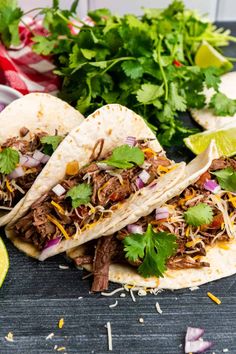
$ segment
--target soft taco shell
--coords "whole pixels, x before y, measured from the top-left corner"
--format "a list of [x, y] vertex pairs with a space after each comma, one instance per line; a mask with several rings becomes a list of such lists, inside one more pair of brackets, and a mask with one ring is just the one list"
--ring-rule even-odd
[[[236, 273], [236, 240], [232, 240], [231, 242], [225, 243], [222, 248], [221, 244], [216, 245], [213, 247], [208, 247], [206, 256], [203, 260], [210, 263], [210, 267], [198, 269], [174, 270], [167, 270], [165, 274], [164, 278], [151, 277], [146, 279], [140, 276], [135, 268], [127, 265], [117, 264], [110, 265], [109, 270], [109, 281], [136, 286], [152, 288], [174, 289], [178, 289], [195, 286], [219, 279]], [[214, 142], [212, 142], [207, 151], [194, 159], [186, 168], [186, 173], [184, 179], [170, 191], [166, 192], [155, 205], [155, 207], [159, 207], [165, 203], [166, 201], [179, 194], [189, 185], [195, 182], [201, 174], [203, 174], [209, 167], [213, 159], [218, 157]], [[70, 258], [74, 259], [86, 253], [86, 244], [83, 245], [67, 252], [67, 253]], [[92, 265], [84, 265], [83, 267], [89, 271], [92, 271]], [[124, 227], [122, 224], [120, 228]]]
[[[22, 127], [26, 127], [33, 133], [44, 131], [50, 135], [54, 135], [56, 129], [59, 135], [64, 135], [70, 132], [72, 128], [78, 126], [82, 121], [84, 117], [76, 110], [68, 104], [60, 99], [45, 93], [31, 93], [14, 101], [3, 110], [0, 114], [0, 144], [5, 142], [8, 138], [19, 136], [19, 131]], [[9, 212], [6, 212], [0, 209], [0, 226], [4, 225], [10, 221], [22, 206], [25, 198], [22, 198], [20, 202]]]
[[[29, 209], [33, 202], [64, 178], [68, 161], [77, 160], [81, 168], [88, 163], [94, 147], [95, 142], [99, 139], [104, 139], [104, 145], [101, 158], [118, 146], [123, 144], [128, 136], [134, 136], [138, 139], [148, 138], [152, 140], [149, 145], [154, 151], [158, 152], [163, 151], [154, 134], [146, 124], [142, 118], [127, 108], [117, 104], [111, 104], [100, 108], [91, 115], [78, 127], [73, 130], [64, 140], [54, 154], [35, 182], [22, 207], [6, 229], [6, 234], [18, 248], [33, 257], [43, 260], [46, 258], [31, 244], [23, 242], [20, 238], [14, 235], [13, 224]], [[160, 195], [177, 183], [183, 174], [185, 163], [175, 165], [175, 169], [159, 178], [155, 187], [151, 189], [146, 187], [134, 194], [118, 207], [116, 211], [112, 215], [81, 233], [76, 239], [64, 240], [46, 256], [48, 257], [80, 245], [96, 237], [103, 235], [110, 228], [118, 231], [120, 223], [127, 217], [127, 209], [131, 209], [133, 221], [137, 221], [140, 217], [146, 213], [150, 213], [153, 200], [158, 199]]]
[[[236, 123], [236, 114], [233, 116], [215, 116], [211, 110], [205, 108], [200, 110], [192, 109], [191, 112], [193, 119], [206, 130], [211, 129], [217, 129], [221, 128], [230, 123]], [[221, 83], [219, 89], [219, 91], [223, 93], [228, 97], [232, 99], [236, 99], [236, 89], [235, 91], [236, 83], [236, 72], [231, 72], [226, 74], [221, 77]], [[210, 99], [214, 93], [214, 89], [206, 89], [204, 92], [206, 96], [206, 102], [209, 103]]]

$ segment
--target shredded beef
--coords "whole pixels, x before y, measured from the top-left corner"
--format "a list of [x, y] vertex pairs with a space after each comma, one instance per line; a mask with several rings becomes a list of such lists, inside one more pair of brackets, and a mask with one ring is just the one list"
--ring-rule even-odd
[[210, 264], [206, 262], [194, 261], [192, 258], [188, 257], [178, 257], [180, 258], [175, 257], [171, 257], [168, 261], [167, 263], [167, 267], [171, 269], [181, 269], [192, 268], [196, 268], [209, 267], [210, 265]]
[[76, 265], [80, 266], [81, 265], [87, 264], [91, 264], [93, 263], [93, 259], [94, 257], [90, 255], [85, 255], [83, 256], [78, 257], [73, 261], [75, 261]]
[[127, 179], [123, 179], [123, 183], [122, 185], [117, 177], [114, 177], [110, 178], [106, 185], [100, 192], [98, 197], [99, 199], [99, 204], [103, 206], [108, 205], [109, 201], [116, 202], [124, 200], [127, 197], [132, 193], [130, 181]]
[[29, 130], [28, 128], [24, 127], [23, 126], [20, 130], [20, 137], [24, 137], [28, 134]]

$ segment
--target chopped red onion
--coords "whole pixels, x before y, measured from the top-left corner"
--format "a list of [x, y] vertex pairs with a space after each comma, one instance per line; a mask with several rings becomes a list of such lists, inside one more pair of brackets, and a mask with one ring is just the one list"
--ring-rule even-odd
[[52, 191], [58, 196], [59, 196], [63, 195], [66, 191], [66, 190], [61, 184], [57, 184], [56, 186], [52, 188]]
[[138, 189], [140, 189], [144, 187], [144, 183], [140, 177], [137, 177], [136, 181], [135, 182]]
[[211, 348], [213, 344], [212, 342], [208, 341], [196, 340], [198, 341], [187, 341], [185, 344], [185, 353], [202, 353]]
[[147, 184], [150, 178], [150, 174], [145, 170], [143, 170], [139, 175], [138, 177], [142, 180], [144, 184]]
[[194, 341], [199, 339], [204, 333], [204, 329], [200, 328], [198, 328], [188, 327], [187, 330], [185, 340], [188, 341]]
[[125, 145], [126, 144], [132, 147], [136, 145], [136, 138], [132, 136], [128, 136], [125, 141]]
[[41, 253], [39, 257], [39, 260], [42, 261], [49, 257], [50, 256], [52, 256], [54, 251], [55, 251], [59, 244], [61, 240], [61, 237], [57, 237], [57, 238], [47, 241], [44, 248]]
[[7, 106], [3, 103], [0, 103], [0, 112], [4, 110], [3, 109]]
[[20, 166], [18, 167], [9, 174], [8, 177], [11, 179], [15, 179], [19, 177], [21, 177], [25, 175], [25, 173], [22, 167]]
[[33, 155], [33, 158], [41, 162], [44, 156], [44, 155], [41, 151], [37, 150], [36, 149]]
[[133, 233], [143, 234], [143, 229], [141, 225], [133, 224], [131, 224], [127, 226], [127, 228], [128, 232]]
[[25, 155], [22, 155], [20, 158], [20, 165], [27, 167], [35, 167], [39, 165], [40, 163], [40, 161], [33, 158], [33, 157]]
[[215, 180], [207, 180], [204, 184], [204, 188], [209, 191], [213, 193], [217, 193], [219, 192], [221, 188], [217, 183]]
[[155, 212], [155, 219], [158, 220], [165, 219], [169, 217], [169, 209], [166, 207], [160, 207], [162, 208], [157, 208]]
[[45, 164], [49, 161], [50, 157], [49, 155], [44, 154], [43, 158], [41, 159], [41, 163], [44, 164]]

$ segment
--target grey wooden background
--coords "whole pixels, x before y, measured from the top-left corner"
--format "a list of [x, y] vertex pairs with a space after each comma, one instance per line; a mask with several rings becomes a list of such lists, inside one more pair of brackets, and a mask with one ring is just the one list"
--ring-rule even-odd
[[[215, 343], [214, 348], [207, 354], [217, 354], [222, 353], [224, 349], [228, 349], [230, 354], [236, 354], [236, 275], [203, 286], [198, 290], [192, 292], [188, 289], [175, 292], [166, 291], [155, 296], [137, 297], [137, 301], [133, 303], [128, 293], [124, 299], [117, 294], [110, 299], [97, 294], [89, 294], [90, 285], [90, 279], [82, 280], [82, 271], [78, 271], [70, 264], [70, 269], [64, 270], [59, 269], [59, 264], [67, 264], [63, 256], [58, 256], [43, 263], [30, 259], [15, 249], [9, 241], [5, 241], [9, 251], [11, 266], [6, 280], [0, 291], [0, 354], [50, 354], [54, 353], [81, 354], [93, 353], [98, 354], [108, 353], [107, 346], [107, 337], [105, 325], [107, 321], [111, 322], [113, 338], [113, 353], [132, 354], [183, 354], [182, 346], [187, 326], [197, 326], [205, 328], [205, 340], [211, 340]], [[170, 157], [178, 159], [186, 159], [190, 157], [185, 150], [178, 150], [173, 148], [170, 152]], [[208, 290], [222, 299], [222, 304], [218, 306], [207, 297]], [[228, 56], [236, 56], [236, 43], [225, 50]], [[8, 343], [4, 337], [11, 331], [14, 335], [14, 343]], [[57, 324], [60, 317], [64, 317], [65, 323], [63, 329], [59, 330]], [[158, 314], [155, 309], [156, 300], [160, 304], [163, 314]], [[55, 335], [52, 340], [45, 341], [46, 336], [53, 331]], [[117, 299], [119, 303], [116, 308], [110, 310], [109, 306]], [[186, 114], [183, 118], [191, 127], [193, 123]], [[233, 31], [236, 36], [236, 24], [227, 24]], [[67, 348], [63, 351], [54, 350], [55, 345]], [[140, 316], [144, 319], [144, 324], [139, 323]], [[115, 289], [118, 285], [111, 285], [110, 290]], [[2, 229], [1, 235], [5, 234]]]

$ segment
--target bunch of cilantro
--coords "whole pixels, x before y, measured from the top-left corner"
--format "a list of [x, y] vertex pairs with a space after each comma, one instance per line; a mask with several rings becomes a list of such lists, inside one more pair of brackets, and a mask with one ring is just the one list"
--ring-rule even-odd
[[[211, 23], [201, 18], [194, 11], [186, 10], [182, 1], [174, 0], [170, 6], [164, 10], [156, 9], [145, 9], [143, 16], [139, 17], [133, 15], [113, 16], [108, 9], [101, 9], [88, 13], [94, 22], [94, 27], [84, 24], [77, 35], [72, 33], [71, 26], [78, 26], [74, 22], [78, 0], [74, 1], [70, 10], [60, 10], [58, 0], [54, 0], [52, 7], [39, 10], [39, 14], [43, 15], [45, 27], [48, 31], [48, 36], [34, 36], [34, 51], [40, 54], [52, 55], [57, 68], [55, 72], [62, 77], [62, 85], [60, 96], [86, 115], [107, 103], [119, 103], [128, 107], [144, 117], [153, 129], [157, 130], [157, 134], [163, 145], [170, 145], [193, 131], [183, 126], [178, 117], [178, 112], [184, 112], [190, 108], [201, 108], [205, 106], [205, 96], [203, 92], [204, 87], [213, 88], [217, 91], [219, 86], [221, 70], [211, 67], [202, 69], [194, 65], [194, 57], [199, 46], [203, 40], [207, 41], [216, 48], [227, 45], [229, 40], [236, 40], [230, 35], [228, 30], [218, 29]], [[224, 95], [216, 93], [210, 103], [211, 109], [220, 115], [233, 114], [236, 110], [236, 104], [234, 100], [226, 100]], [[0, 34], [4, 42], [8, 45], [13, 40], [17, 43], [12, 26], [17, 24], [16, 16], [20, 17], [20, 12], [15, 9], [13, 13], [13, 23], [7, 20], [0, 27]], [[1, 18], [1, 1], [0, 3], [0, 20]]]

